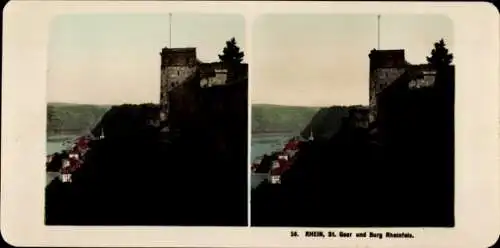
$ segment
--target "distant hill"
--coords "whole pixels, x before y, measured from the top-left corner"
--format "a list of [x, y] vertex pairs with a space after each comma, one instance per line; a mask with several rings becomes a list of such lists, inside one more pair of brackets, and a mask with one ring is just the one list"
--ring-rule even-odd
[[[292, 132], [300, 132], [306, 128], [312, 119], [322, 107], [281, 106], [280, 105], [258, 104], [252, 104], [252, 133]], [[47, 132], [49, 135], [70, 134], [77, 134], [88, 131], [99, 121], [106, 111], [110, 109], [111, 105], [98, 105], [84, 104], [62, 103], [48, 103]]]
[[265, 104], [252, 104], [252, 133], [288, 132], [301, 132], [308, 124], [316, 113], [321, 107], [312, 107], [290, 106], [273, 105]]
[[107, 105], [74, 104], [70, 103], [48, 103], [47, 116], [47, 134], [50, 135], [73, 134], [78, 134], [89, 130], [99, 121], [102, 116], [111, 106]]
[[343, 119], [349, 115], [349, 110], [355, 108], [365, 108], [361, 105], [343, 106], [317, 107], [286, 106], [259, 104], [254, 104], [252, 107], [252, 133], [280, 132], [292, 132], [299, 133], [304, 137], [308, 137], [312, 129], [316, 138], [328, 139], [337, 133], [342, 123]]

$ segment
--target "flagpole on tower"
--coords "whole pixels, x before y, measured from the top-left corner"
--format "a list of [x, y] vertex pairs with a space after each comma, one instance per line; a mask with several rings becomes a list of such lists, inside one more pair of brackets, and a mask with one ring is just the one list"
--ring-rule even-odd
[[172, 48], [172, 42], [171, 38], [172, 30], [172, 13], [169, 13], [169, 47]]
[[377, 50], [380, 50], [380, 16], [381, 18], [380, 14], [378, 15], [377, 16]]

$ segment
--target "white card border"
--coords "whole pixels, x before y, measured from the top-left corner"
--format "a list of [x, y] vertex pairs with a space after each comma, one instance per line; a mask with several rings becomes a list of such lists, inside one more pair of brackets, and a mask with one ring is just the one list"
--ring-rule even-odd
[[[499, 39], [499, 21], [497, 8], [487, 3], [430, 3], [324, 2], [161, 2], [142, 2], [40, 1], [10, 1], [4, 8], [3, 39], [2, 110], [1, 236], [13, 246], [125, 246], [248, 247], [289, 247], [402, 246], [433, 247], [450, 246], [455, 247], [488, 246], [497, 240], [500, 229], [500, 221], [498, 147]], [[171, 12], [240, 13], [246, 16], [247, 53], [251, 50], [251, 22], [257, 15], [267, 13], [279, 13], [398, 14], [445, 14], [453, 20], [454, 28], [456, 79], [456, 227], [451, 229], [441, 228], [398, 228], [394, 229], [366, 228], [309, 228], [306, 230], [390, 231], [408, 231], [415, 235], [416, 239], [334, 239], [289, 238], [290, 228], [159, 227], [46, 227], [43, 220], [43, 185], [45, 181], [44, 167], [40, 165], [45, 157], [45, 128], [46, 84], [48, 29], [51, 18], [56, 15], [74, 13], [120, 13], [166, 13]], [[250, 66], [250, 85], [252, 70], [251, 55], [246, 57]]]

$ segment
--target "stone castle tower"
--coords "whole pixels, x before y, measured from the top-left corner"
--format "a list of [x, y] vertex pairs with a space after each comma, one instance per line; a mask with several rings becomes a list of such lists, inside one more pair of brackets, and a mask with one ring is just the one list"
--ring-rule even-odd
[[168, 110], [168, 93], [174, 88], [181, 85], [183, 83], [189, 78], [196, 74], [197, 68], [196, 48], [163, 48], [160, 54], [161, 56], [161, 77], [160, 104], [165, 112]]
[[371, 123], [376, 119], [377, 113], [377, 95], [402, 75], [407, 67], [408, 64], [405, 59], [404, 50], [377, 50], [373, 49], [369, 55], [370, 60], [369, 99], [369, 104], [370, 112], [369, 119]]
[[376, 119], [378, 110], [377, 107], [377, 96], [380, 93], [390, 85], [396, 81], [406, 72], [408, 73], [410, 81], [408, 83], [408, 88], [413, 89], [432, 86], [434, 84], [436, 71], [427, 64], [422, 64], [414, 65], [407, 62], [405, 58], [405, 52], [403, 49], [397, 50], [377, 50], [373, 49], [369, 55], [370, 61], [370, 71], [369, 106], [370, 110], [369, 119], [371, 123]]

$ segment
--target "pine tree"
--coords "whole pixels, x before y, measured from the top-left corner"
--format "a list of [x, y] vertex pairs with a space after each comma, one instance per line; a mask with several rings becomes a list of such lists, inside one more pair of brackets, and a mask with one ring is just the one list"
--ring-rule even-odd
[[434, 44], [434, 48], [431, 52], [431, 56], [427, 57], [428, 64], [436, 71], [434, 82], [434, 88], [438, 91], [436, 91], [440, 96], [439, 98], [441, 102], [436, 104], [436, 106], [447, 106], [448, 103], [454, 103], [454, 76], [453, 78], [454, 71], [451, 66], [453, 61], [453, 54], [449, 52], [443, 39], [442, 39]]
[[227, 41], [226, 42], [226, 47], [223, 48], [222, 54], [218, 55], [220, 60], [225, 64], [229, 66], [237, 65], [242, 63], [244, 55], [244, 51], [240, 51], [240, 47], [238, 47], [237, 43], [234, 37]]
[[445, 67], [451, 65], [451, 64], [453, 60], [453, 54], [449, 53], [448, 48], [447, 50], [445, 42], [442, 38], [441, 40], [437, 42], [434, 44], [434, 48], [431, 52], [431, 56], [427, 56], [427, 62], [436, 69]]

